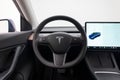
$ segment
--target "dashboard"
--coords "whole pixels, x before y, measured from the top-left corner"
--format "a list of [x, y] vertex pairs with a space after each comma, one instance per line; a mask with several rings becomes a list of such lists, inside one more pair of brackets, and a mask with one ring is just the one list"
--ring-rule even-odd
[[[114, 76], [114, 73], [111, 72], [119, 73], [118, 72], [118, 65], [117, 61], [118, 61], [114, 53], [117, 51], [119, 51], [120, 53], [120, 41], [119, 43], [120, 37], [119, 33], [120, 29], [120, 23], [118, 22], [86, 22], [85, 27], [83, 27], [86, 33], [87, 41], [87, 51], [86, 58], [85, 58], [89, 68], [93, 71], [94, 75], [95, 75], [102, 80], [101, 78], [112, 73], [111, 77], [112, 76]], [[45, 27], [41, 32], [39, 35], [40, 36], [47, 36], [52, 33], [57, 32], [55, 31], [66, 32], [70, 34], [70, 35], [78, 37], [81, 36], [78, 30], [73, 26], [57, 27], [57, 26], [55, 27]], [[77, 47], [73, 47], [73, 49], [70, 49], [69, 54], [68, 52], [69, 56], [70, 54], [68, 62], [74, 59], [78, 55], [80, 48], [78, 48], [79, 46]], [[51, 52], [50, 51], [49, 49], [45, 47], [43, 48], [39, 46], [41, 50], [45, 51], [45, 50], [49, 52], [44, 52], [42, 54], [44, 53], [44, 55], [49, 55], [47, 54]], [[118, 59], [120, 54], [117, 54]], [[101, 74], [102, 76], [102, 77], [98, 75]], [[45, 58], [49, 60], [46, 56]], [[50, 55], [49, 57], [51, 57]], [[108, 79], [109, 80], [109, 76]]]
[[[100, 51], [102, 50], [106, 51], [104, 50], [109, 51], [120, 51], [120, 34], [119, 36], [120, 28], [120, 22], [86, 22], [85, 25], [85, 27], [83, 27], [86, 33], [87, 39], [87, 44], [88, 50], [100, 50]], [[49, 35], [49, 34], [57, 31], [62, 32], [66, 32], [73, 36], [78, 37], [80, 37], [79, 31], [73, 26], [57, 27], [58, 26], [54, 27], [45, 27], [41, 32], [39, 36], [45, 36]]]

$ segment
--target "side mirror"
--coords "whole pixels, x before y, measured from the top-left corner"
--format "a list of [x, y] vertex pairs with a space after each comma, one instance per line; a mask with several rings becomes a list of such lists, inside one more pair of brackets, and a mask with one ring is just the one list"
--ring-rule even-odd
[[16, 31], [14, 25], [13, 21], [9, 19], [0, 19], [0, 33], [2, 33], [15, 32]]

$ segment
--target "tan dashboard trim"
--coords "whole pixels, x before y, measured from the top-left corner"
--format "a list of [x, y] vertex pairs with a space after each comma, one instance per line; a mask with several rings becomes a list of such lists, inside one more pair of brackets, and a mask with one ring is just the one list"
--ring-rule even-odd
[[33, 33], [30, 35], [28, 40], [33, 40], [34, 33]]

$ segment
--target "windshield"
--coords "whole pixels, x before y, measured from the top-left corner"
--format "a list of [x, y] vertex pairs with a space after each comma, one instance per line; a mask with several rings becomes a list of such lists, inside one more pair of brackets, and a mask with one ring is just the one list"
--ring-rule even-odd
[[120, 4], [120, 0], [31, 0], [31, 3], [34, 11], [37, 18], [39, 24], [42, 20], [43, 20], [51, 16], [58, 15], [66, 15], [72, 17], [78, 21], [84, 26], [85, 22], [88, 21], [120, 21], [120, 9], [119, 9], [120, 7], [119, 2]]

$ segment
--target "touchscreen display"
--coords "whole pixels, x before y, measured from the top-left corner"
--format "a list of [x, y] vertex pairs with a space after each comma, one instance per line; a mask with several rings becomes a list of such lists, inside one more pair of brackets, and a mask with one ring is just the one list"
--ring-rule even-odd
[[86, 30], [87, 39], [88, 43], [88, 48], [103, 48], [107, 49], [107, 48], [111, 49], [115, 49], [120, 48], [120, 23], [118, 22], [86, 22], [85, 26]]

